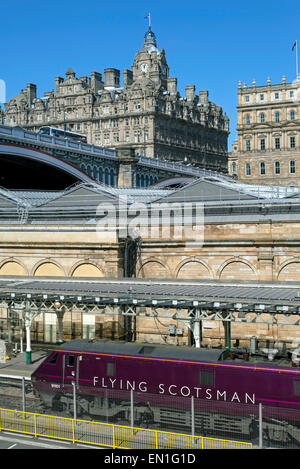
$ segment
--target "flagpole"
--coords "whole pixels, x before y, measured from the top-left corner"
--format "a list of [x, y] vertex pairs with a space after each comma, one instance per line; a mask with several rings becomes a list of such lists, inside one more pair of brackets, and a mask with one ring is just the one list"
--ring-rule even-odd
[[149, 29], [151, 29], [151, 16], [150, 11], [147, 16], [146, 15], [145, 19], [148, 19], [149, 23]]

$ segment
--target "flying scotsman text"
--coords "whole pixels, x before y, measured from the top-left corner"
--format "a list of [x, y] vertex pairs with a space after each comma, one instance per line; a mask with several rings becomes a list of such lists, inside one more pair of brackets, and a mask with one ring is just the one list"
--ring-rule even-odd
[[200, 399], [214, 400], [218, 400], [226, 402], [233, 402], [249, 404], [255, 404], [255, 393], [241, 393], [217, 389], [188, 386], [179, 386], [174, 384], [168, 385], [161, 383], [157, 385], [157, 389], [153, 389], [153, 386], [150, 387], [146, 381], [141, 381], [139, 382], [113, 378], [107, 378], [95, 376], [93, 378], [93, 386], [112, 390], [135, 391], [145, 393], [149, 392], [163, 395], [176, 396], [189, 397], [193, 396]]

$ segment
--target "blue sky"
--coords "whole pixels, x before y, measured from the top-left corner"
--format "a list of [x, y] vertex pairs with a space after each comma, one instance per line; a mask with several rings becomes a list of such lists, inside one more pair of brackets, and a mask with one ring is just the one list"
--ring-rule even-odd
[[15, 0], [1, 5], [1, 26], [0, 30], [1, 46], [0, 78], [6, 82], [6, 99], [10, 99], [30, 82], [37, 84], [39, 97], [55, 87], [55, 76], [65, 76], [66, 70], [70, 65], [79, 76], [88, 75], [94, 70], [103, 73], [104, 68], [112, 67], [120, 69], [131, 68], [136, 52], [142, 48], [144, 34], [147, 28], [146, 13], [151, 12], [153, 30], [157, 36], [159, 49], [164, 48], [170, 69], [170, 75], [178, 78], [178, 90], [184, 95], [186, 84], [195, 84], [197, 93], [202, 89], [209, 89], [209, 98], [223, 107], [230, 119], [229, 151], [236, 134], [236, 114], [238, 80], [250, 86], [254, 77], [258, 85], [264, 85], [269, 76], [273, 84], [281, 81], [284, 74], [289, 82], [296, 79], [296, 56], [292, 49], [293, 42], [300, 39], [300, 2], [293, 0], [287, 2], [256, 0], [248, 2], [226, 1], [203, 2], [191, 0], [187, 2], [171, 0], [145, 2], [139, 1], [124, 2], [119, 0], [113, 2], [65, 0], [44, 2], [33, 0]]

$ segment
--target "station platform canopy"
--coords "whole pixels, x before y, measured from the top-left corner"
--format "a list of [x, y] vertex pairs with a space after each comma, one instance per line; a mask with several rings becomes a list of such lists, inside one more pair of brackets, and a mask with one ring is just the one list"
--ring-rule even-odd
[[0, 298], [24, 300], [28, 299], [38, 301], [49, 299], [65, 302], [102, 304], [117, 304], [121, 302], [138, 306], [147, 305], [155, 305], [159, 307], [171, 307], [189, 305], [214, 309], [226, 309], [230, 308], [239, 310], [245, 308], [260, 311], [268, 310], [299, 313], [300, 309], [300, 283], [270, 282], [240, 281], [202, 280], [197, 281], [186, 280], [148, 279], [82, 278], [12, 277], [0, 277]]

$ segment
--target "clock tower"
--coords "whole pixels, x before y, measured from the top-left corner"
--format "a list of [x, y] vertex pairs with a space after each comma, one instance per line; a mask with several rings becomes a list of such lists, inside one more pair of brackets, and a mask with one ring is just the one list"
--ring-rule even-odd
[[169, 68], [167, 64], [164, 50], [159, 51], [157, 47], [157, 39], [149, 24], [149, 28], [144, 37], [144, 46], [137, 54], [132, 67], [133, 75], [133, 81], [148, 80], [152, 81], [157, 87], [162, 87], [163, 89], [167, 89], [167, 81], [169, 74]]

